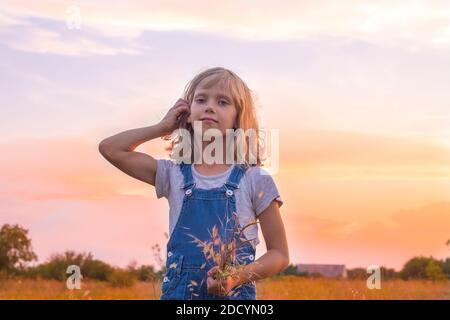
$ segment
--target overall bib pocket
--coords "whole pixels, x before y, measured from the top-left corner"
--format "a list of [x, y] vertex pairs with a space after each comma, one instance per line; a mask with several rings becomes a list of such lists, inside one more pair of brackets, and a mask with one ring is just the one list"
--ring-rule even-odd
[[180, 282], [181, 276], [180, 270], [183, 257], [182, 255], [170, 255], [172, 256], [167, 258], [166, 267], [166, 272], [163, 279], [161, 289], [161, 294], [166, 297], [170, 296], [175, 290]]

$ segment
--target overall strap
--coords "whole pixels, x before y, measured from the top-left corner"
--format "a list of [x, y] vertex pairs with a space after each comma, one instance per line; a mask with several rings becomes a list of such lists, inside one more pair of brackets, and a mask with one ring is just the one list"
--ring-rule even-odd
[[247, 166], [239, 164], [235, 164], [233, 169], [231, 173], [228, 178], [227, 182], [225, 184], [226, 187], [233, 190], [233, 189], [237, 189], [240, 181], [243, 176], [248, 168]]
[[192, 173], [191, 164], [187, 164], [183, 162], [181, 162], [180, 165], [180, 169], [182, 173], [184, 178], [184, 182], [183, 189], [185, 189], [185, 190], [189, 188], [195, 184], [194, 181]]

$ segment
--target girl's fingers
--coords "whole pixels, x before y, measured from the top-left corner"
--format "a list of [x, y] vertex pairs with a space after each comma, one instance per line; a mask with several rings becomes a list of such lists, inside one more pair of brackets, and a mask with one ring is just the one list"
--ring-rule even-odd
[[209, 270], [207, 274], [212, 277], [214, 273], [218, 268], [218, 266], [215, 266], [210, 269]]
[[183, 102], [178, 104], [175, 106], [175, 110], [176, 109], [180, 107], [188, 107], [188, 104]]
[[210, 294], [214, 294], [216, 291], [217, 284], [216, 286], [215, 281], [215, 280], [210, 277], [208, 277], [207, 280], [207, 289]]
[[183, 106], [175, 110], [176, 114], [178, 115], [184, 112], [189, 111], [189, 107], [187, 106]]
[[186, 100], [179, 98], [181, 99], [178, 99], [173, 108], [176, 108], [180, 106], [187, 105], [188, 105], [188, 102]]
[[188, 115], [189, 114], [189, 110], [179, 110], [181, 111], [177, 111], [175, 114], [175, 118], [178, 120], [180, 120], [184, 115]]
[[221, 282], [214, 279], [210, 277], [208, 277], [207, 280], [207, 289], [210, 294], [221, 295], [222, 295], [222, 289], [221, 291], [222, 284]]
[[179, 106], [173, 110], [173, 111], [175, 115], [175, 117], [177, 117], [181, 114], [189, 111], [189, 107], [184, 105], [181, 105]]
[[175, 110], [179, 107], [184, 105], [188, 105], [188, 104], [185, 100], [181, 99], [178, 99], [176, 103], [169, 109], [169, 112], [173, 110]]

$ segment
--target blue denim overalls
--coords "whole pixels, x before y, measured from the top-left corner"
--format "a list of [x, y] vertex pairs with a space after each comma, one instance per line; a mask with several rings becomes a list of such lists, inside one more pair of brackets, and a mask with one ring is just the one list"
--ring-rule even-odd
[[[191, 164], [179, 163], [184, 179], [184, 188], [185, 194], [181, 211], [177, 222], [169, 240], [167, 246], [166, 273], [161, 286], [161, 300], [175, 299], [184, 300], [198, 299], [205, 300], [256, 300], [256, 286], [254, 282], [247, 283], [233, 289], [231, 294], [227, 296], [212, 295], [207, 293], [207, 271], [215, 265], [211, 258], [207, 260], [202, 250], [189, 234], [202, 241], [212, 241], [212, 229], [216, 225], [220, 235], [228, 240], [233, 233], [233, 229], [236, 219], [231, 218], [236, 209], [234, 190], [238, 188], [239, 182], [248, 167], [241, 165], [235, 164], [226, 183], [221, 187], [210, 189], [204, 189], [196, 188], [193, 178]], [[255, 258], [255, 249], [248, 241], [236, 251], [236, 259], [238, 264], [251, 264]], [[220, 251], [214, 247], [215, 252]], [[238, 235], [234, 234], [236, 240]]]

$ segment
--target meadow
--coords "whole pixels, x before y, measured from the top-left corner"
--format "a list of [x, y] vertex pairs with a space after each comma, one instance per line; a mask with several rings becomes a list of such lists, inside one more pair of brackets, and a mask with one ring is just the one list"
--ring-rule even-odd
[[[350, 299], [354, 300], [367, 299], [441, 299], [450, 300], [450, 282], [435, 282], [427, 280], [412, 280], [406, 281], [397, 279], [384, 281], [380, 289], [368, 289], [364, 280], [333, 279], [323, 278], [309, 278], [293, 276], [283, 276], [264, 280], [257, 282], [257, 296], [258, 300], [273, 299], [285, 299], [289, 300], [304, 299]], [[9, 279], [0, 282], [0, 299], [61, 299], [106, 300], [115, 299], [126, 300], [130, 299], [147, 300], [159, 299], [160, 289], [160, 281], [136, 282], [132, 287], [113, 287], [107, 282], [92, 280], [82, 280], [81, 289], [68, 290], [65, 282], [53, 280], [34, 279]]]

